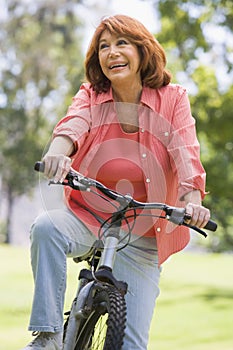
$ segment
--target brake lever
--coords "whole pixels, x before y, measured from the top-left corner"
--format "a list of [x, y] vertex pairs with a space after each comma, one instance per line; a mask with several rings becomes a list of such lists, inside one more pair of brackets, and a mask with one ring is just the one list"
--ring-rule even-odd
[[76, 190], [83, 191], [90, 191], [90, 185], [88, 181], [84, 181], [85, 179], [84, 177], [80, 179], [78, 177], [74, 176], [68, 174], [66, 178], [66, 181], [63, 182], [63, 185], [68, 186]]
[[[177, 225], [182, 225], [190, 228], [194, 230], [199, 233], [205, 237], [209, 236], [204, 231], [197, 227], [186, 223], [186, 220], [190, 220], [191, 218], [191, 216], [189, 214], [185, 213], [185, 208], [177, 208], [169, 207], [165, 209], [166, 214], [166, 218], [170, 221]], [[210, 220], [205, 227], [207, 229], [211, 229], [209, 230], [215, 231], [217, 227], [216, 223]]]
[[65, 181], [61, 182], [55, 182], [52, 180], [49, 181], [48, 185], [57, 185], [68, 186], [72, 188], [73, 189], [81, 191], [90, 191], [90, 190], [89, 186], [85, 185], [78, 181], [74, 178], [69, 178], [71, 179], [66, 179]]
[[48, 183], [49, 187], [51, 185], [64, 185], [62, 186], [67, 185], [63, 182], [55, 182], [52, 180], [51, 179]]
[[202, 235], [206, 238], [208, 235], [205, 233], [207, 232], [205, 232], [199, 228], [195, 226], [190, 225], [185, 222], [184, 221], [182, 225], [194, 230]]
[[185, 216], [185, 208], [178, 208], [172, 207], [168, 207], [164, 209], [165, 211], [167, 220], [168, 220], [177, 225], [183, 225]]

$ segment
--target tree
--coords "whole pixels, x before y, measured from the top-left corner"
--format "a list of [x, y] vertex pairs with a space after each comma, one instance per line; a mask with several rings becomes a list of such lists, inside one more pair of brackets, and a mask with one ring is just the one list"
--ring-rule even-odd
[[11, 215], [15, 198], [20, 194], [30, 192], [35, 184], [36, 177], [33, 173], [33, 165], [35, 161], [41, 158], [42, 149], [49, 139], [50, 132], [58, 117], [64, 113], [67, 107], [67, 99], [70, 99], [79, 88], [83, 74], [82, 57], [80, 45], [80, 36], [82, 27], [77, 15], [77, 1], [65, 0], [60, 1], [20, 2], [16, 0], [8, 0], [7, 5], [7, 16], [0, 30], [1, 50], [0, 58], [2, 69], [0, 76], [0, 140], [1, 144], [0, 157], [0, 173], [3, 191], [7, 197], [8, 209], [5, 237], [5, 242], [10, 242], [10, 233]]
[[210, 234], [208, 241], [211, 250], [217, 251], [232, 250], [233, 242], [233, 217], [232, 213], [233, 201], [232, 195], [233, 181], [233, 140], [232, 117], [233, 103], [232, 99], [233, 89], [232, 81], [233, 71], [233, 62], [232, 58], [233, 46], [233, 3], [229, 1], [215, 0], [211, 2], [207, 0], [197, 0], [192, 2], [180, 0], [162, 0], [155, 4], [161, 16], [161, 30], [156, 36], [163, 45], [167, 53], [169, 67], [174, 74], [174, 80], [183, 83], [188, 86], [193, 114], [196, 119], [198, 135], [201, 145], [201, 154], [203, 163], [207, 173], [207, 189], [210, 193], [206, 198], [205, 203], [212, 211], [213, 216], [219, 224], [219, 228], [216, 234]]

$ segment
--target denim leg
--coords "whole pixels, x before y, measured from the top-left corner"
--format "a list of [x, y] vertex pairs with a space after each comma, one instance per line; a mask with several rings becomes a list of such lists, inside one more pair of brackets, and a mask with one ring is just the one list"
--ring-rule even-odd
[[156, 243], [154, 238], [144, 238], [142, 237], [135, 241], [117, 254], [114, 269], [114, 276], [121, 280], [127, 281], [128, 285], [128, 293], [126, 294], [127, 314], [127, 322], [124, 343], [122, 350], [147, 350], [150, 326], [153, 315], [156, 299], [159, 294], [159, 286], [160, 268], [158, 267], [157, 258]]
[[67, 256], [71, 256], [80, 255], [86, 252], [95, 239], [91, 232], [67, 209], [59, 209], [44, 213], [37, 218], [32, 227], [31, 232], [31, 261], [35, 286], [34, 296], [30, 321], [29, 330], [34, 331], [57, 332], [62, 331], [63, 325], [63, 314], [64, 300], [66, 285], [66, 262]]

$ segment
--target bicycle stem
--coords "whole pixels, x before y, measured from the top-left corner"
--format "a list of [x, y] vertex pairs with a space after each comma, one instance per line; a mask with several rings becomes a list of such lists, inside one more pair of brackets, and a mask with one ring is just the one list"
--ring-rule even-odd
[[115, 258], [118, 245], [119, 239], [120, 238], [115, 235], [113, 235], [106, 237], [106, 238], [104, 246], [104, 249], [101, 255], [100, 264], [99, 269], [103, 268], [107, 268], [106, 267], [112, 271], [112, 269], [114, 265]]

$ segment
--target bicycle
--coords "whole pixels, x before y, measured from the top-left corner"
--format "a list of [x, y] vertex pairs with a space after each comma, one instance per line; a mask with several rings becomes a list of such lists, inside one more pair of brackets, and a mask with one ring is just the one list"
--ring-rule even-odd
[[[76, 263], [86, 261], [90, 267], [81, 270], [79, 276], [79, 284], [76, 296], [72, 303], [70, 311], [65, 313], [67, 317], [64, 325], [63, 350], [120, 350], [123, 344], [126, 321], [126, 310], [125, 295], [127, 292], [127, 282], [117, 280], [112, 273], [115, 257], [118, 251], [126, 246], [130, 242], [131, 234], [136, 218], [141, 214], [136, 211], [139, 209], [156, 209], [160, 212], [156, 217], [168, 220], [177, 225], [183, 225], [191, 228], [205, 237], [208, 236], [204, 231], [194, 226], [189, 225], [186, 221], [191, 218], [185, 213], [185, 208], [172, 207], [162, 203], [145, 203], [134, 200], [130, 195], [124, 195], [108, 188], [101, 183], [95, 180], [84, 176], [72, 168], [61, 185], [65, 186], [69, 186], [75, 190], [91, 192], [111, 202], [115, 209], [109, 219], [101, 223], [98, 237], [89, 251], [85, 254], [73, 259]], [[213, 231], [217, 230], [217, 224], [210, 220], [204, 228]], [[123, 238], [119, 237], [123, 221], [129, 229]], [[37, 162], [35, 165], [35, 170], [44, 172], [44, 162]], [[133, 222], [129, 222], [129, 218], [133, 218]], [[52, 180], [48, 184], [55, 184]], [[117, 205], [114, 204], [110, 201], [114, 201]]]

